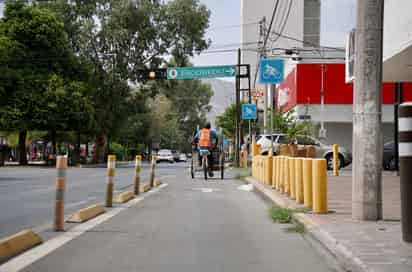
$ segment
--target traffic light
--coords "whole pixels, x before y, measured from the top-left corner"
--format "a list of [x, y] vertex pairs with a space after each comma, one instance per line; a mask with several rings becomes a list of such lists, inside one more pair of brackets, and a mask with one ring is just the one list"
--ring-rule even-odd
[[159, 69], [152, 69], [138, 70], [137, 75], [138, 80], [163, 80], [167, 79], [166, 70], [166, 68], [161, 68]]

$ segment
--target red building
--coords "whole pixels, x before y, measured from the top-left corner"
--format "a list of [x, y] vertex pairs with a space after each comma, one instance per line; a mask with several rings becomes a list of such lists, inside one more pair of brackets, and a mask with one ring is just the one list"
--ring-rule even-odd
[[[309, 118], [313, 121], [319, 124], [323, 123], [326, 130], [326, 138], [328, 142], [342, 145], [349, 149], [352, 149], [352, 108], [354, 92], [353, 91], [353, 83], [345, 83], [345, 64], [337, 63], [301, 63], [295, 65], [285, 77], [285, 81], [276, 88], [275, 96], [275, 104], [285, 112], [294, 109], [299, 118]], [[382, 116], [384, 141], [389, 141], [393, 139], [393, 128], [394, 110], [393, 106], [394, 96], [394, 83], [384, 83], [382, 90]], [[412, 83], [403, 83], [403, 101], [412, 101]], [[322, 104], [322, 91], [323, 93], [323, 107]]]

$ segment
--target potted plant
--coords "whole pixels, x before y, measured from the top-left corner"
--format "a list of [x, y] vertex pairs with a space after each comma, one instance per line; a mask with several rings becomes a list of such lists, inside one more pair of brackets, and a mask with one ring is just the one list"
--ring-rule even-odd
[[307, 135], [309, 132], [311, 127], [311, 123], [307, 121], [301, 121], [293, 120], [289, 125], [286, 133], [287, 135], [288, 140], [289, 144], [288, 144], [290, 156], [295, 157], [298, 155], [297, 137], [300, 135]]

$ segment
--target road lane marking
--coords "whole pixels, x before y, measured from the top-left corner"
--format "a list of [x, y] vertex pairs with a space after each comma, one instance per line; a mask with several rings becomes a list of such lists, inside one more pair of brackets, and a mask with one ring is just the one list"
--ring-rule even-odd
[[91, 229], [108, 220], [123, 211], [140, 202], [144, 199], [152, 194], [156, 193], [168, 185], [169, 184], [165, 183], [143, 195], [136, 198], [121, 207], [113, 208], [107, 212], [91, 220], [81, 224], [54, 238], [49, 240], [42, 244], [14, 258], [0, 266], [0, 272], [17, 272], [23, 269], [49, 254], [60, 247]]

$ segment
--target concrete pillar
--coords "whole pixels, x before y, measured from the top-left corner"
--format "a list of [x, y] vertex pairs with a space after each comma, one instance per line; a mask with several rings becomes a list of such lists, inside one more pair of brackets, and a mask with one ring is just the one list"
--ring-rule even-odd
[[352, 188], [352, 217], [356, 220], [378, 220], [382, 218], [382, 194], [381, 190], [382, 148], [381, 110], [382, 98], [382, 46], [383, 14], [384, 0], [364, 0], [362, 1], [357, 1], [357, 21], [355, 47], [356, 54], [355, 67], [353, 118], [353, 156], [354, 160], [353, 165]]

